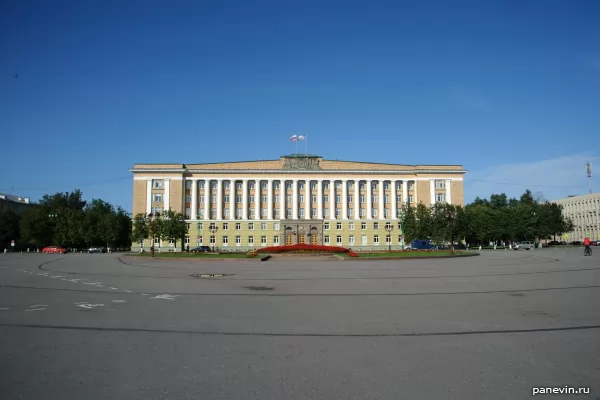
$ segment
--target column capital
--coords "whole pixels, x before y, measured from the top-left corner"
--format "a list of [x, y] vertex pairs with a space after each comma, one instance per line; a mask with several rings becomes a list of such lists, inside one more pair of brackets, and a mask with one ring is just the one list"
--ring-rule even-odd
[[215, 181], [221, 182], [226, 179], [222, 178], [212, 178], [212, 180], [217, 180]]

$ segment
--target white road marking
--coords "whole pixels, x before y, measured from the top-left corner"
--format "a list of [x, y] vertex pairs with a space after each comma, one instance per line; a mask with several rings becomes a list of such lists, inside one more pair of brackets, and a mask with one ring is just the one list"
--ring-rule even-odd
[[175, 295], [163, 294], [150, 298], [153, 299], [160, 299], [171, 300], [175, 300], [175, 297], [178, 297], [178, 295]]
[[103, 287], [103, 285], [95, 285], [98, 287]]
[[109, 289], [115, 290], [119, 289], [114, 287], [109, 287]]
[[37, 275], [47, 276], [49, 274], [47, 273], [38, 273]]
[[123, 292], [132, 293], [132, 291], [128, 290], [123, 290], [125, 291]]
[[84, 304], [80, 304], [76, 306], [84, 308], [88, 309], [91, 309], [97, 307], [101, 307], [105, 305], [103, 304], [91, 304], [88, 303]]
[[26, 312], [33, 311], [43, 311], [46, 309], [44, 308], [39, 308], [35, 309], [29, 309], [25, 310]]
[[35, 308], [44, 307], [48, 307], [48, 305], [31, 305], [33, 306], [29, 306], [29, 308]]
[[147, 296], [150, 294], [142, 293], [142, 295]]
[[123, 303], [126, 301], [124, 300], [112, 300], [113, 303]]
[[82, 282], [83, 284], [88, 285], [97, 285], [101, 283], [102, 282]]
[[0, 310], [9, 310], [9, 308], [0, 308]]
[[62, 276], [51, 276], [51, 278], [62, 278]]
[[80, 304], [89, 304], [89, 302], [74, 302], [73, 304], [77, 305]]

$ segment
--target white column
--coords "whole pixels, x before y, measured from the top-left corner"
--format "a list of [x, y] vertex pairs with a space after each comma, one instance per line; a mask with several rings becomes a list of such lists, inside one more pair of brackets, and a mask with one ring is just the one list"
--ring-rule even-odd
[[286, 181], [284, 180], [280, 180], [279, 191], [280, 212], [279, 216], [280, 220], [283, 220], [287, 218], [286, 209]]
[[261, 180], [256, 178], [255, 183], [255, 219], [260, 220], [261, 218], [261, 213], [260, 215], [261, 207]]
[[229, 180], [230, 185], [229, 196], [230, 203], [229, 206], [229, 219], [231, 220], [235, 220], [236, 204], [236, 196], [237, 192], [236, 185], [236, 181], [232, 179]]
[[360, 180], [354, 180], [354, 210], [353, 219], [359, 219], [360, 217]]
[[247, 221], [248, 217], [248, 179], [243, 179], [242, 182], [242, 219]]
[[366, 180], [367, 190], [367, 196], [366, 194], [367, 200], [367, 219], [372, 219], [372, 180], [368, 179], [370, 180]]
[[335, 202], [335, 180], [330, 180], [330, 187], [329, 206], [329, 210], [330, 216], [329, 214], [329, 219], [335, 219], [336, 217], [335, 213], [336, 209]]
[[312, 218], [311, 213], [312, 208], [311, 195], [311, 190], [310, 186], [311, 184], [311, 180], [306, 178], [305, 183], [305, 219], [311, 220], [310, 219]]
[[204, 218], [205, 220], [209, 220], [211, 216], [210, 215], [211, 192], [211, 180], [209, 179], [205, 179], [204, 182], [204, 201], [205, 199], [204, 208]]
[[348, 202], [348, 197], [347, 188], [348, 180], [342, 180], [342, 219], [348, 219], [348, 206], [347, 208]]
[[402, 201], [404, 204], [408, 204], [408, 182], [407, 180], [403, 180], [402, 183]]
[[223, 179], [221, 178], [217, 180], [217, 220], [222, 220], [223, 216]]
[[191, 182], [192, 182], [191, 207], [191, 214], [190, 216], [191, 220], [197, 220], [197, 216], [198, 192], [198, 180], [196, 179], [192, 179]]
[[147, 182], [147, 191], [146, 195], [147, 199], [146, 202], [146, 214], [150, 214], [152, 211], [152, 179], [148, 179]]
[[397, 187], [397, 181], [395, 180], [391, 180], [390, 182], [391, 188], [390, 192], [391, 210], [391, 219], [397, 220], [397, 190], [396, 185]]
[[430, 204], [433, 205], [435, 204], [435, 180], [431, 179], [430, 182]]
[[293, 179], [292, 182], [293, 195], [291, 196], [293, 197], [292, 202], [292, 219], [297, 220], [298, 218], [298, 179]]
[[163, 212], [169, 210], [170, 208], [170, 178], [165, 178], [164, 181], [164, 208]]
[[418, 203], [419, 200], [418, 199], [417, 180], [414, 180], [413, 183], [413, 203], [415, 204], [415, 208]]
[[269, 179], [267, 182], [268, 194], [267, 205], [268, 207], [267, 212], [267, 216], [268, 220], [272, 220], [273, 218], [273, 183], [274, 185], [273, 179]]
[[323, 219], [323, 180], [321, 179], [317, 181], [317, 218], [319, 219]]
[[446, 200], [447, 204], [452, 204], [451, 199], [451, 181], [450, 179], [446, 179], [445, 183], [446, 195]]
[[378, 208], [378, 219], [383, 219], [385, 218], [384, 207], [384, 181], [379, 179], [378, 184], [378, 193], [379, 191], [378, 198], [379, 203]]

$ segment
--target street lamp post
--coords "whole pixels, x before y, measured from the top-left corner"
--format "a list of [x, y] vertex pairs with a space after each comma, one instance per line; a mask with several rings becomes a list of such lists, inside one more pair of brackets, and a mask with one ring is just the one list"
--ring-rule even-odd
[[390, 222], [388, 226], [387, 223], [385, 229], [388, 234], [386, 237], [386, 241], [387, 240], [389, 236], [388, 245], [388, 249], [390, 253], [391, 251], [391, 241], [392, 243], [391, 232], [392, 232], [394, 228], [392, 224]]
[[453, 235], [453, 221], [455, 214], [456, 213], [452, 210], [446, 210], [446, 217], [448, 221], [449, 230], [450, 238], [450, 244], [451, 254], [454, 254]]
[[214, 240], [211, 241], [212, 249], [213, 253], [215, 251], [216, 237], [215, 235], [219, 228], [214, 225], [212, 225], [209, 227], [209, 231], [210, 231], [212, 236], [211, 236]]
[[151, 257], [155, 257], [155, 251], [154, 244], [156, 232], [156, 228], [155, 224], [160, 214], [158, 213], [149, 213], [147, 216], [146, 220], [148, 223], [150, 227], [151, 244], [150, 250], [151, 254]]

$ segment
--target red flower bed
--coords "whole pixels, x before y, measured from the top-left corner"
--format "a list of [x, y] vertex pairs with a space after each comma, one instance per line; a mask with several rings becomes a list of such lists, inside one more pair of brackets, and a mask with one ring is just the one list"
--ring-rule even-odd
[[353, 257], [359, 257], [359, 255], [357, 253], [350, 251], [346, 254], [348, 254], [348, 256]]
[[264, 253], [274, 253], [297, 252], [307, 253], [312, 252], [318, 252], [341, 253], [348, 253], [350, 250], [346, 248], [335, 246], [316, 245], [304, 244], [294, 244], [296, 245], [278, 246], [274, 246], [261, 248], [257, 250], [257, 252]]

